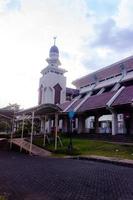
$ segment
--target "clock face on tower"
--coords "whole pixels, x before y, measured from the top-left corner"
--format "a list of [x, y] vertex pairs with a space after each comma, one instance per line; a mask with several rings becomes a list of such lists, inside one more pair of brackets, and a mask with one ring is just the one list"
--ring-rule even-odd
[[62, 89], [60, 85], [58, 84], [57, 84], [53, 87], [55, 91], [54, 100], [55, 105], [56, 104], [60, 104], [61, 95], [61, 91]]

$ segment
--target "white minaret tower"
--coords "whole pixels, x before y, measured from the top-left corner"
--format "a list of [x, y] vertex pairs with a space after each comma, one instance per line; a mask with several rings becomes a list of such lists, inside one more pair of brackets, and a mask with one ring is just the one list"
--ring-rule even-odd
[[49, 54], [49, 58], [46, 59], [48, 66], [41, 71], [42, 77], [40, 78], [39, 89], [39, 104], [43, 104], [47, 103], [58, 104], [63, 103], [66, 99], [66, 77], [64, 76], [65, 70], [59, 67], [61, 64], [59, 58], [59, 51], [56, 45], [55, 46], [56, 38], [55, 36], [54, 38], [54, 44], [50, 49]]

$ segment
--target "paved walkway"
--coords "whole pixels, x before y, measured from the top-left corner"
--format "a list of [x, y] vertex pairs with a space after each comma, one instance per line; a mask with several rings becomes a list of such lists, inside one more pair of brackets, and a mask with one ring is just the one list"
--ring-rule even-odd
[[83, 156], [77, 156], [73, 157], [69, 156], [66, 156], [66, 158], [70, 158], [84, 160], [90, 160], [102, 162], [106, 163], [110, 163], [123, 166], [132, 167], [133, 169], [133, 160], [129, 159], [124, 159], [113, 157], [98, 156], [94, 155], [88, 155], [90, 156], [86, 155], [81, 155]]
[[[51, 152], [50, 152], [39, 147], [33, 144], [32, 145], [31, 154], [36, 155], [43, 156], [44, 157], [51, 156]], [[16, 138], [12, 140], [12, 143], [16, 145], [29, 152], [30, 148], [30, 143], [29, 142], [24, 140], [25, 139], [18, 138]]]
[[32, 156], [19, 153], [11, 152], [0, 152], [0, 195], [5, 194], [8, 198], [8, 200], [133, 200], [133, 169], [131, 168], [91, 161], [82, 160], [47, 158], [40, 157], [36, 156]]

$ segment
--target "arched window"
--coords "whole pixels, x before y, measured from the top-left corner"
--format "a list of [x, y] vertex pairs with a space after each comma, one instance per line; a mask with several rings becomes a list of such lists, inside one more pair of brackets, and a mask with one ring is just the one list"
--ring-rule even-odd
[[62, 89], [60, 85], [58, 84], [57, 83], [54, 87], [55, 92], [54, 101], [55, 104], [60, 104], [61, 95], [61, 91]]

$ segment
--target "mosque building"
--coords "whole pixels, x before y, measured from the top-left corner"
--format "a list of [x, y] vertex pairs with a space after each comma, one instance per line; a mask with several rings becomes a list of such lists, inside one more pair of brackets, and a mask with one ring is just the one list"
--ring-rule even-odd
[[[38, 105], [32, 108], [27, 109], [22, 111], [17, 114], [22, 115], [28, 115], [32, 113], [32, 119], [35, 117], [39, 119], [41, 124], [40, 128], [40, 132], [51, 132], [56, 126], [56, 131], [62, 132], [66, 133], [70, 131], [70, 124], [69, 113], [72, 112], [74, 113], [73, 123], [72, 127], [72, 131], [78, 134], [83, 133], [95, 133], [97, 134], [102, 133], [115, 135], [118, 134], [133, 134], [133, 55], [120, 61], [89, 74], [78, 79], [73, 81], [73, 85], [77, 88], [76, 89], [68, 88], [66, 86], [66, 79], [65, 75], [66, 71], [65, 69], [61, 68], [61, 63], [59, 57], [59, 50], [54, 41], [54, 45], [50, 49], [49, 56], [46, 60], [48, 64], [41, 72], [41, 77], [39, 83]], [[5, 111], [1, 109], [0, 113], [1, 117]]]
[[77, 88], [76, 89], [68, 88], [66, 86], [66, 78], [64, 75], [67, 70], [60, 68], [61, 63], [59, 59], [59, 51], [58, 47], [54, 43], [49, 52], [49, 58], [46, 59], [48, 66], [42, 70], [42, 77], [40, 78], [39, 89], [39, 104], [45, 104], [49, 103], [58, 105], [62, 111], [60, 115], [60, 120], [64, 121], [60, 124], [60, 129], [64, 132], [68, 132], [68, 127], [64, 127], [64, 124], [67, 124], [67, 114], [72, 111], [76, 113], [74, 123], [73, 129], [78, 133], [84, 132], [109, 133], [114, 135], [119, 133], [124, 134], [133, 132], [133, 127], [132, 123], [133, 117], [132, 111], [133, 89], [133, 56], [129, 57], [111, 65], [73, 81], [73, 85]]

